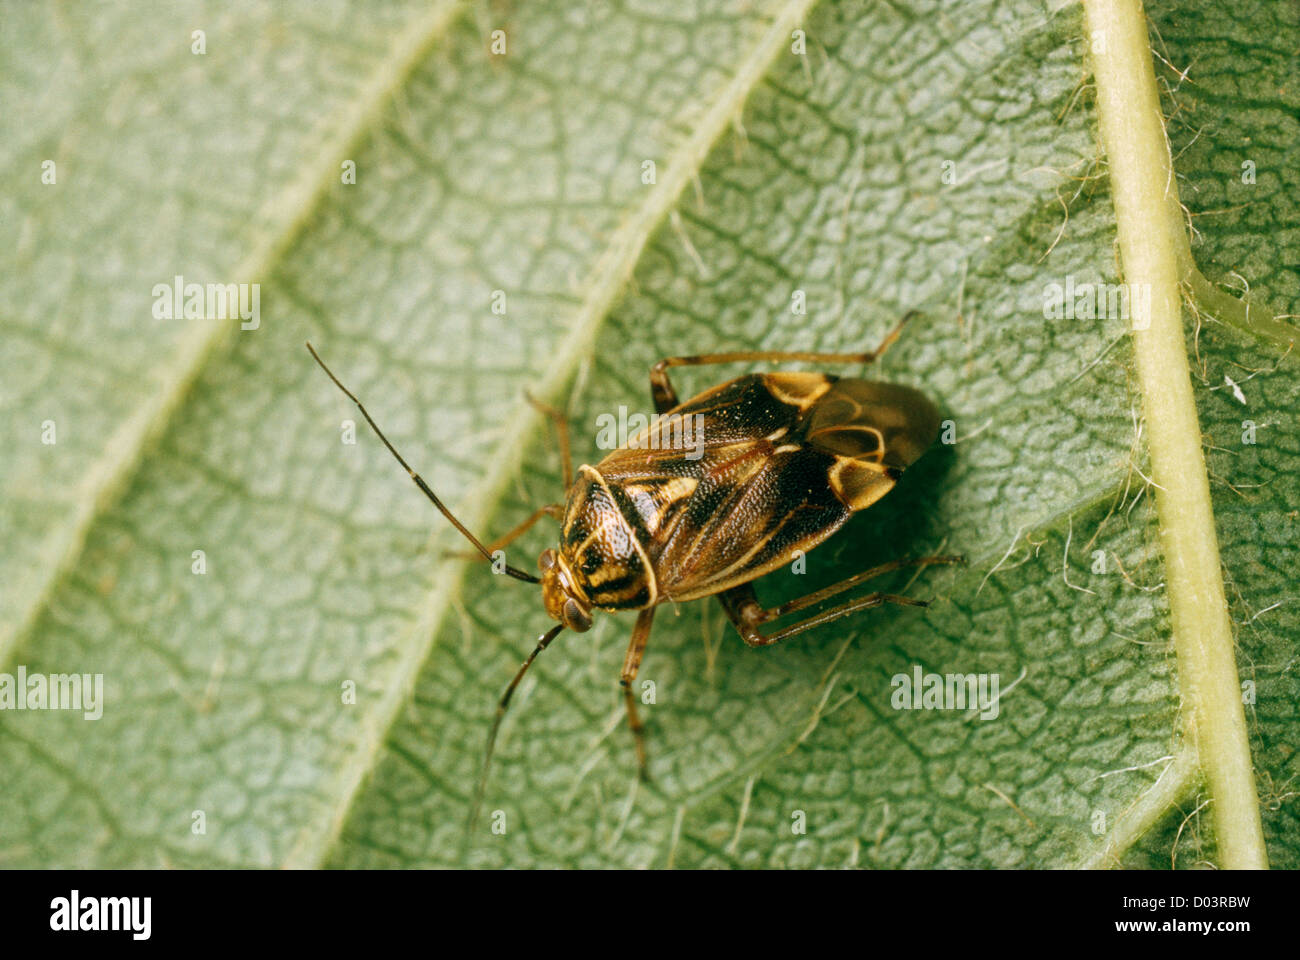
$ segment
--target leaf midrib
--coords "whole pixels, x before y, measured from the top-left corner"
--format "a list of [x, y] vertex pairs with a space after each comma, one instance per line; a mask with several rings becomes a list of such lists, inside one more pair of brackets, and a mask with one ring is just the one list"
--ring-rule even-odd
[[1111, 42], [1110, 51], [1092, 57], [1101, 138], [1107, 155], [1120, 252], [1126, 281], [1147, 286], [1151, 293], [1147, 324], [1133, 326], [1134, 354], [1148, 432], [1147, 439], [1162, 544], [1185, 727], [1196, 742], [1198, 759], [1212, 793], [1216, 840], [1225, 868], [1267, 868], [1267, 859], [1249, 739], [1237, 674], [1235, 640], [1229, 616], [1199, 417], [1192, 390], [1179, 283], [1187, 273], [1178, 253], [1187, 243], [1152, 60], [1147, 22], [1139, 0], [1097, 0], [1086, 7], [1089, 29]]

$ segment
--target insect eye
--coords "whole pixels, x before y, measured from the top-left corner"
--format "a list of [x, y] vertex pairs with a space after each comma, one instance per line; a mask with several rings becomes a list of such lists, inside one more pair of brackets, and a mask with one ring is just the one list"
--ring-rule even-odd
[[577, 632], [583, 632], [589, 629], [592, 624], [591, 616], [581, 609], [573, 599], [567, 599], [563, 607], [563, 618], [566, 625]]
[[544, 572], [554, 566], [555, 560], [555, 555], [554, 550], [548, 548], [541, 553], [538, 560], [539, 569]]

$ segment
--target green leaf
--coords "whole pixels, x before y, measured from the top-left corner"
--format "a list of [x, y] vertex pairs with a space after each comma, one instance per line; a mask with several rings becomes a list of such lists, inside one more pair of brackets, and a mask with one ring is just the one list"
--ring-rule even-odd
[[[1080, 9], [1032, 4], [766, 4], [612, 7], [395, 5], [380, 11], [100, 8], [61, 20], [39, 8], [17, 10], [0, 40], [0, 162], [9, 183], [0, 212], [16, 241], [0, 253], [0, 335], [4, 342], [0, 671], [104, 673], [104, 717], [49, 711], [0, 713], [0, 758], [10, 775], [0, 814], [0, 863], [23, 865], [1069, 866], [1095, 862], [1154, 867], [1222, 859], [1182, 704], [1136, 377], [1124, 319], [1045, 319], [1048, 284], [1117, 283], [1116, 230], [1085, 54], [1091, 39]], [[340, 429], [357, 415], [301, 348], [308, 337], [467, 526], [491, 538], [562, 495], [556, 448], [523, 392], [568, 405], [576, 458], [596, 462], [595, 417], [648, 407], [647, 368], [662, 356], [732, 349], [868, 350], [911, 307], [923, 309], [878, 372], [935, 396], [959, 441], [932, 450], [889, 497], [808, 557], [808, 572], [765, 578], [759, 597], [774, 603], [904, 553], [965, 552], [971, 565], [881, 581], [934, 605], [872, 610], [759, 651], [745, 648], [711, 600], [661, 610], [639, 678], [656, 685], [646, 716], [652, 782], [639, 787], [616, 679], [632, 618], [603, 615], [588, 635], [565, 634], [538, 660], [507, 715], [477, 834], [464, 828], [496, 697], [547, 622], [536, 591], [444, 554], [463, 546], [362, 424], [351, 446]], [[1181, 195], [1198, 230], [1190, 252], [1210, 281], [1251, 288], [1252, 312], [1207, 283], [1194, 290], [1202, 324], [1188, 340], [1240, 675], [1256, 685], [1246, 710], [1268, 857], [1278, 867], [1300, 863], [1295, 791], [1296, 509], [1295, 367], [1271, 314], [1297, 314], [1295, 101], [1283, 9], [1263, 3], [1223, 14], [1189, 5], [1151, 12]], [[179, 274], [198, 282], [260, 282], [261, 327], [244, 332], [231, 320], [154, 320], [151, 289]], [[891, 708], [892, 678], [914, 669], [1000, 675], [999, 716]], [[688, 368], [675, 382], [688, 394], [742, 370]], [[555, 538], [541, 525], [507, 551], [519, 567]], [[57, 184], [41, 184], [43, 160], [56, 160]]]

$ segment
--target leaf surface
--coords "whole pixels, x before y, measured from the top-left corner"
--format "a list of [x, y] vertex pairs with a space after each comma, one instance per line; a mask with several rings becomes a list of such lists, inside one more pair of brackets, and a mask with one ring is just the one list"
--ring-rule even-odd
[[[104, 8], [102, 24], [64, 24], [34, 10], [5, 38], [5, 104], [24, 103], [0, 162], [21, 188], [0, 201], [19, 238], [0, 285], [7, 359], [5, 434], [2, 670], [103, 672], [108, 700], [101, 721], [58, 712], [0, 715], [0, 757], [12, 773], [0, 813], [0, 861], [20, 865], [1069, 866], [1089, 861], [1182, 747], [1174, 660], [1123, 320], [1043, 316], [1048, 284], [1117, 282], [1112, 217], [1084, 74], [1080, 11], [1033, 5], [721, 4], [512, 9], [397, 7], [382, 15], [303, 6], [273, 16], [183, 10], [171, 25]], [[652, 783], [639, 789], [616, 681], [631, 618], [603, 617], [589, 635], [564, 635], [536, 664], [507, 718], [486, 799], [507, 832], [463, 833], [495, 698], [546, 622], [536, 591], [443, 556], [460, 545], [362, 424], [354, 446], [342, 442], [342, 421], [359, 419], [301, 349], [309, 337], [432, 487], [489, 538], [561, 495], [555, 448], [522, 391], [569, 404], [576, 459], [595, 463], [597, 415], [649, 408], [646, 371], [661, 356], [745, 348], [866, 349], [914, 306], [925, 312], [884, 360], [879, 375], [925, 388], [953, 422], [958, 443], [936, 447], [889, 497], [808, 558], [808, 572], [765, 579], [759, 597], [775, 603], [901, 553], [965, 552], [971, 566], [890, 581], [933, 606], [869, 611], [762, 651], [745, 649], [710, 601], [660, 611], [640, 678], [656, 685], [647, 713]], [[1295, 362], [1276, 343], [1210, 321], [1200, 330], [1198, 394], [1243, 677], [1258, 685], [1249, 712], [1271, 862], [1296, 865], [1294, 636]], [[1200, 232], [1193, 252], [1211, 280], [1238, 271], [1273, 312], [1295, 314], [1295, 86], [1286, 86], [1284, 33], [1266, 4], [1228, 18], [1179, 8], [1157, 15], [1162, 55], [1191, 74], [1167, 99], [1182, 194]], [[149, 291], [174, 276], [262, 283], [262, 327], [242, 333], [224, 321], [152, 321]], [[1214, 859], [1209, 821], [1182, 819], [1203, 800], [1194, 776], [1117, 855], [1136, 867]], [[999, 717], [891, 708], [892, 679], [915, 669], [998, 674]], [[23, 55], [41, 35], [89, 75]], [[554, 532], [539, 526], [508, 553], [525, 568]], [[704, 369], [675, 378], [685, 395], [740, 371]], [[191, 54], [189, 30], [207, 19], [208, 55]], [[61, 159], [58, 186], [38, 185], [45, 156]], [[112, 59], [87, 56], [101, 34], [117, 37]], [[1239, 155], [1257, 158], [1257, 183], [1241, 184]], [[38, 444], [45, 418], [59, 422], [55, 448]], [[1245, 417], [1259, 423], [1258, 444], [1241, 443]], [[357, 184], [338, 182], [344, 159], [356, 160]], [[506, 30], [507, 54], [489, 54], [495, 28]], [[792, 30], [806, 30], [807, 55], [791, 52]], [[1242, 381], [1247, 412], [1222, 381]]]

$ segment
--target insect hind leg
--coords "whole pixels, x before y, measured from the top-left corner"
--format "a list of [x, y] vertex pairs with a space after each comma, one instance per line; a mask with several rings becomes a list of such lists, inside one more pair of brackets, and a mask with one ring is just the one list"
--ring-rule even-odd
[[717, 595], [730, 621], [749, 646], [768, 646], [817, 626], [837, 620], [863, 610], [887, 604], [927, 607], [929, 602], [894, 594], [875, 592], [846, 601], [771, 633], [765, 633], [762, 628], [773, 621], [822, 602], [874, 577], [910, 566], [946, 565], [965, 563], [964, 557], [952, 555], [939, 555], [910, 559], [890, 561], [857, 574], [817, 591], [768, 609], [759, 604], [751, 584], [741, 584]]
[[652, 367], [650, 375], [652, 397], [657, 413], [666, 413], [681, 402], [668, 376], [668, 368], [678, 366], [694, 366], [738, 362], [761, 362], [778, 363], [797, 362], [820, 363], [870, 363], [879, 359], [898, 338], [903, 328], [920, 311], [909, 311], [873, 351], [853, 353], [832, 353], [785, 351], [747, 351], [664, 358]]

